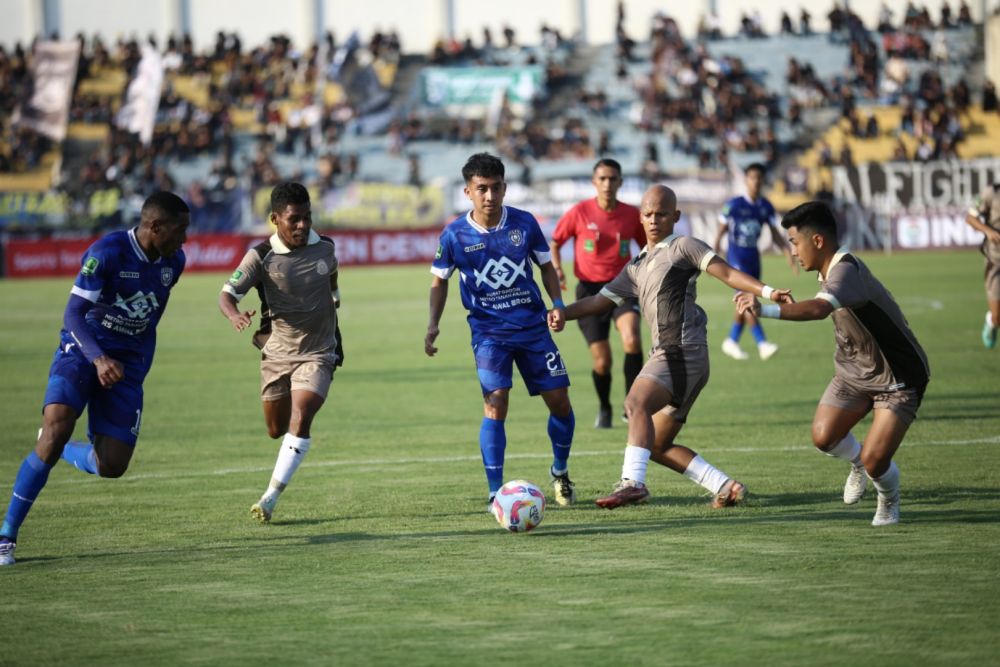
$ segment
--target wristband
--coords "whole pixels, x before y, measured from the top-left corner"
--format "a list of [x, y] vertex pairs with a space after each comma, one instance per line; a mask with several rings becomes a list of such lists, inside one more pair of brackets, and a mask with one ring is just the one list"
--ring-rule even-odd
[[770, 299], [772, 294], [773, 294], [774, 290], [771, 286], [765, 284], [762, 288], [761, 293], [761, 297], [764, 299]]
[[762, 305], [760, 311], [760, 317], [764, 318], [781, 319], [781, 308], [779, 304], [769, 304], [767, 305]]
[[565, 305], [562, 299], [554, 299], [552, 303], [553, 304], [553, 308], [565, 309]]

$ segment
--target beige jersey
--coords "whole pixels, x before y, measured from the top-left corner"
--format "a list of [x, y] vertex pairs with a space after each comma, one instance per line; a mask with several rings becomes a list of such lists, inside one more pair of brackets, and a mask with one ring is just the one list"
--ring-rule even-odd
[[331, 288], [331, 278], [336, 275], [338, 268], [334, 242], [311, 231], [307, 245], [290, 250], [275, 233], [268, 240], [249, 250], [223, 289], [240, 301], [251, 289], [256, 288], [261, 300], [261, 325], [254, 337], [254, 342], [269, 359], [298, 359], [335, 360], [337, 315]]
[[929, 380], [929, 367], [926, 355], [916, 339], [899, 307], [887, 289], [872, 275], [867, 266], [845, 248], [841, 248], [834, 257], [825, 277], [820, 276], [821, 290], [815, 297], [830, 302], [834, 309], [832, 316], [835, 325], [836, 349], [834, 361], [837, 375], [857, 387], [874, 392], [887, 392], [905, 389], [914, 389], [922, 392]]
[[625, 299], [634, 298], [638, 300], [643, 315], [651, 329], [653, 349], [669, 349], [684, 345], [707, 345], [706, 314], [696, 303], [696, 279], [716, 255], [708, 245], [694, 238], [677, 235], [672, 235], [651, 248], [647, 247], [601, 290], [601, 294], [620, 305]]
[[[993, 185], [986, 188], [980, 195], [974, 207], [970, 211], [971, 215], [979, 217], [982, 222], [995, 230], [1000, 231], [1000, 186]], [[981, 250], [986, 257], [994, 264], [1000, 263], [1000, 243], [984, 241]]]

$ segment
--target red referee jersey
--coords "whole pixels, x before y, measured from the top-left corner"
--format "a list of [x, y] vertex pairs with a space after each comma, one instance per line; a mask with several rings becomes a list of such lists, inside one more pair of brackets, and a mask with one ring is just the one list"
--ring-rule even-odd
[[640, 221], [638, 208], [619, 201], [612, 212], [606, 212], [599, 207], [597, 200], [593, 198], [581, 202], [572, 207], [559, 221], [553, 234], [553, 241], [560, 246], [575, 237], [574, 273], [579, 280], [591, 282], [607, 282], [614, 278], [631, 258], [631, 243], [634, 239], [640, 247], [646, 246], [646, 237]]

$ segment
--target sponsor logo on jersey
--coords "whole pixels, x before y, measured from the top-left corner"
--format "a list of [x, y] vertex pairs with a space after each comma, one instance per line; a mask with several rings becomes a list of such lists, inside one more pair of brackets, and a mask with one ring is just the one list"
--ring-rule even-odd
[[235, 270], [231, 276], [228, 280], [229, 284], [236, 285], [243, 276], [244, 275], [243, 271], [239, 270]]
[[148, 318], [149, 314], [159, 308], [159, 304], [155, 294], [153, 292], [145, 293], [140, 290], [128, 298], [124, 298], [120, 294], [116, 295], [115, 307], [125, 312], [130, 318], [143, 320]]
[[95, 257], [89, 257], [83, 265], [80, 273], [84, 276], [89, 276], [94, 275], [99, 265], [99, 260]]
[[527, 278], [524, 260], [517, 264], [506, 257], [502, 257], [499, 261], [491, 258], [484, 267], [482, 271], [474, 271], [477, 288], [484, 283], [493, 289], [509, 288], [521, 277]]
[[168, 267], [161, 268], [161, 282], [163, 286], [170, 286], [173, 280], [173, 272], [172, 268]]
[[524, 238], [523, 234], [520, 229], [514, 229], [509, 232], [509, 238], [511, 243], [515, 246], [520, 246], [524, 242]]
[[127, 271], [120, 271], [118, 275], [119, 278], [128, 279], [139, 279], [140, 277], [139, 272]]
[[485, 243], [479, 243], [473, 245], [467, 246], [463, 248], [463, 251], [467, 253], [472, 252], [483, 249], [486, 247]]

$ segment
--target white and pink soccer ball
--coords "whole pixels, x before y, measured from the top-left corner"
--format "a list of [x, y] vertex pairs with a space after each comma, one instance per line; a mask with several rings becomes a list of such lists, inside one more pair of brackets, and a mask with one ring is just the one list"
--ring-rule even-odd
[[539, 525], [543, 519], [546, 503], [544, 494], [539, 487], [532, 483], [524, 480], [515, 480], [506, 483], [499, 489], [494, 498], [492, 508], [494, 516], [502, 527], [510, 532], [519, 533], [531, 531]]

